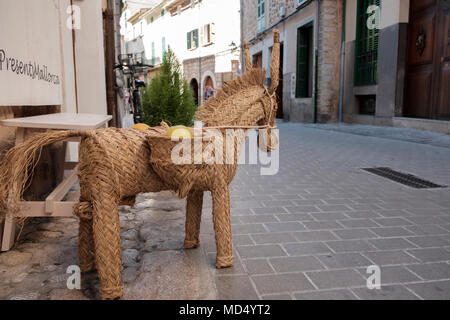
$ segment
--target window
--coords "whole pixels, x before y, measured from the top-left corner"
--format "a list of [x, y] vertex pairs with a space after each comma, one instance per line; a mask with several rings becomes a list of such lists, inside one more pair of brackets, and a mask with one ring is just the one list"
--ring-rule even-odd
[[313, 59], [313, 27], [312, 23], [305, 26], [301, 27], [297, 29], [297, 51], [296, 84], [296, 98], [304, 98], [312, 96], [312, 91]]
[[215, 24], [213, 23], [205, 25], [204, 26], [200, 28], [200, 42], [202, 46], [206, 46], [210, 45], [214, 43], [215, 32], [214, 31]]
[[373, 85], [378, 83], [378, 57], [379, 35], [379, 28], [368, 28], [368, 22], [371, 14], [367, 12], [369, 7], [375, 5], [380, 7], [381, 3], [381, 0], [358, 0], [357, 15], [356, 45], [355, 48], [355, 86], [362, 85]]
[[153, 23], [154, 19], [152, 16], [150, 19], [150, 23]]
[[262, 68], [262, 52], [260, 52], [253, 55], [252, 59], [252, 63], [254, 68]]
[[187, 33], [187, 49], [190, 50], [195, 50], [199, 45], [199, 30], [197, 29], [194, 30]]
[[161, 17], [163, 17], [165, 13], [165, 12], [164, 8], [161, 12]]
[[299, 6], [308, 0], [298, 0], [298, 6]]
[[152, 65], [155, 65], [155, 57], [156, 59], [155, 54], [155, 44], [156, 43], [152, 42]]
[[166, 38], [164, 37], [162, 37], [162, 57], [164, 57], [166, 52]]
[[262, 32], [265, 28], [265, 0], [258, 0], [258, 32]]

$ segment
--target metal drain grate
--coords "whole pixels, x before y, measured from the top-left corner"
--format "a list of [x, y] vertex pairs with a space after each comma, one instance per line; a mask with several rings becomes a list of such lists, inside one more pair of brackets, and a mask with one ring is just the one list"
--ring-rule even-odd
[[390, 168], [382, 167], [378, 167], [376, 168], [363, 168], [363, 170], [391, 180], [402, 184], [411, 187], [419, 189], [434, 188], [445, 188], [446, 186], [439, 185], [429, 181], [427, 181], [410, 174], [401, 173]]

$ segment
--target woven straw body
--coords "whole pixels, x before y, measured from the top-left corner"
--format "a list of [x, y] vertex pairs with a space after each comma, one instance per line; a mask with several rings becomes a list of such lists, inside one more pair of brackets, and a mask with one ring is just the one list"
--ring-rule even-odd
[[[165, 136], [168, 129], [167, 124], [144, 131], [125, 129], [109, 128], [92, 131], [71, 131], [46, 133], [13, 148], [6, 154], [0, 166], [0, 212], [16, 213], [26, 184], [32, 175], [31, 171], [38, 158], [39, 150], [46, 145], [72, 137], [81, 137], [79, 157], [80, 201], [74, 208], [74, 214], [79, 217], [79, 267], [84, 272], [97, 269], [101, 283], [101, 298], [106, 299], [116, 299], [122, 297], [123, 285], [121, 278], [122, 260], [118, 205], [123, 204], [133, 205], [135, 197], [138, 193], [171, 190], [177, 191], [180, 197], [187, 197], [185, 248], [196, 248], [199, 244], [199, 235], [204, 191], [211, 191], [213, 202], [213, 218], [217, 251], [216, 264], [217, 268], [233, 266], [231, 235], [229, 186], [236, 172], [239, 154], [247, 133], [245, 129], [258, 123], [269, 128], [275, 127], [276, 102], [274, 97], [278, 83], [279, 49], [279, 33], [275, 30], [273, 53], [271, 65], [272, 83], [270, 88], [263, 87], [265, 72], [260, 69], [252, 69], [247, 45], [245, 52], [246, 71], [243, 76], [224, 85], [223, 89], [201, 106], [196, 115], [197, 120], [202, 121], [205, 127], [203, 133], [208, 137], [199, 143], [200, 149], [194, 149], [194, 139], [188, 139], [185, 144], [192, 147], [191, 161], [187, 164], [175, 164], [171, 158], [172, 150], [181, 142], [171, 140]], [[211, 153], [214, 162], [202, 157], [202, 151], [220, 141], [220, 148]], [[268, 143], [267, 150], [275, 148], [275, 141], [266, 138], [259, 141]], [[226, 129], [241, 128], [230, 137]], [[194, 160], [200, 156], [200, 163]]]

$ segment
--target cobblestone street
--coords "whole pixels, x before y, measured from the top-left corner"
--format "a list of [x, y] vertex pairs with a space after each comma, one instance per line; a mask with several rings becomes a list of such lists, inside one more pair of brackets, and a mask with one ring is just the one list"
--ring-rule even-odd
[[[240, 165], [237, 175], [231, 186], [231, 211], [235, 266], [228, 269], [215, 269], [215, 247], [209, 193], [205, 199], [201, 235], [201, 248], [192, 250], [181, 250], [184, 237], [184, 200], [178, 200], [170, 193], [140, 195], [135, 207], [120, 207], [122, 229], [125, 299], [450, 299], [450, 188], [414, 189], [361, 170], [370, 167], [387, 167], [444, 185], [450, 185], [450, 150], [442, 140], [450, 138], [439, 136], [440, 146], [397, 139], [393, 140], [371, 136], [365, 136], [291, 123], [282, 123], [280, 127], [280, 169], [276, 176], [260, 176], [260, 165]], [[67, 266], [77, 264], [77, 220], [73, 218], [56, 219], [35, 219], [27, 224], [18, 243], [10, 252], [0, 253], [0, 299], [98, 299], [99, 284], [95, 273], [84, 278], [81, 291], [66, 289]], [[367, 266], [378, 265], [381, 269], [381, 289], [367, 290]], [[372, 129], [383, 133], [384, 128]]]

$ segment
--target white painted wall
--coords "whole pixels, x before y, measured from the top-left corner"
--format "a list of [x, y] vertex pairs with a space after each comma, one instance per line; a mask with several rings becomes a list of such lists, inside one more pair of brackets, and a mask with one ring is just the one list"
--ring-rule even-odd
[[[166, 41], [166, 46], [170, 46], [177, 56], [181, 63], [184, 60], [212, 55], [217, 55], [215, 72], [231, 72], [231, 60], [240, 60], [239, 50], [233, 53], [223, 54], [221, 53], [230, 49], [230, 45], [233, 41], [238, 47], [240, 44], [240, 0], [202, 0], [191, 7], [173, 16], [165, 8], [165, 15], [161, 17], [161, 7], [152, 12], [154, 19], [153, 23], [147, 23], [147, 19], [144, 18], [133, 26], [129, 23], [125, 26], [125, 13], [121, 16], [121, 34], [124, 35], [124, 41], [129, 42], [141, 35], [140, 30], [140, 24], [143, 20], [143, 28], [142, 37], [147, 59], [152, 60], [152, 43], [155, 43], [155, 51], [156, 61], [162, 61], [162, 38], [165, 37]], [[187, 45], [187, 33], [209, 23], [214, 23], [215, 41], [213, 45], [198, 48], [194, 50], [188, 50]], [[127, 9], [125, 12], [128, 20], [136, 10]]]
[[78, 113], [107, 114], [105, 72], [103, 34], [102, 5], [101, 0], [90, 0], [88, 1], [78, 1], [74, 3], [80, 6], [81, 12], [81, 28], [75, 31], [76, 61], [77, 73]]

